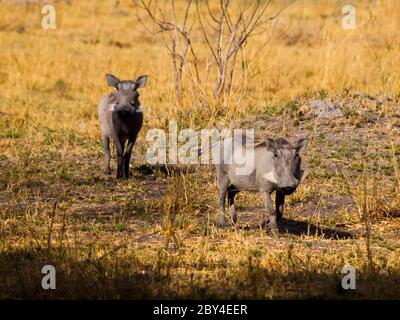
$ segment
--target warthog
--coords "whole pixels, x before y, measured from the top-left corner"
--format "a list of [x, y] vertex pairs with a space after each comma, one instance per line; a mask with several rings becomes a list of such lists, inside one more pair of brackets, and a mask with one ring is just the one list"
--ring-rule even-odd
[[[269, 215], [265, 221], [266, 227], [274, 232], [278, 230], [277, 220], [278, 222], [283, 214], [285, 196], [293, 193], [299, 184], [303, 175], [301, 168], [301, 159], [299, 153], [305, 148], [307, 141], [305, 137], [300, 138], [293, 144], [282, 138], [273, 139], [268, 137], [264, 142], [255, 145], [250, 136], [227, 138], [220, 145], [220, 163], [216, 164], [217, 180], [219, 188], [219, 206], [220, 214], [219, 227], [225, 227], [225, 200], [227, 195], [233, 223], [237, 222], [237, 216], [234, 205], [234, 198], [237, 193], [242, 190], [255, 191], [260, 191], [263, 198], [266, 210]], [[244, 156], [240, 164], [235, 159], [235, 155], [239, 153]], [[275, 210], [272, 202], [271, 195], [275, 191], [276, 197]], [[238, 169], [242, 169], [241, 173]]]
[[[105, 152], [105, 173], [110, 175], [110, 138], [112, 138], [116, 147], [117, 153], [117, 179], [125, 178], [129, 178], [129, 163], [133, 147], [143, 123], [143, 115], [139, 99], [138, 88], [143, 88], [146, 84], [148, 76], [143, 75], [134, 80], [120, 80], [113, 75], [107, 73], [106, 77], [108, 85], [118, 90], [106, 96], [101, 102], [99, 106], [98, 113], [101, 125], [102, 136]], [[128, 143], [124, 153], [126, 140]]]

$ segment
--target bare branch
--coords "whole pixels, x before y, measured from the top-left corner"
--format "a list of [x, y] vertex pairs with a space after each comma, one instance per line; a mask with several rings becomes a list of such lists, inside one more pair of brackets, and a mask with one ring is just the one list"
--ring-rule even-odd
[[[255, 0], [247, 2], [243, 5], [229, 0], [214, 0], [214, 4], [209, 0], [186, 0], [184, 8], [176, 7], [175, 0], [165, 1], [162, 6], [157, 0], [133, 0], [138, 8], [146, 14], [153, 26], [152, 32], [146, 25], [138, 13], [138, 21], [143, 24], [146, 30], [153, 34], [162, 33], [166, 47], [171, 57], [174, 74], [176, 95], [180, 102], [185, 89], [191, 90], [192, 100], [195, 104], [197, 98], [203, 99], [201, 105], [207, 98], [207, 87], [209, 82], [209, 75], [213, 72], [215, 77], [210, 78], [214, 81], [212, 94], [219, 100], [223, 98], [225, 103], [229, 100], [233, 87], [239, 86], [239, 96], [245, 94], [250, 65], [271, 39], [268, 32], [270, 26], [269, 22], [277, 19], [286, 8], [297, 0], [293, 0], [284, 6], [271, 16], [265, 16], [272, 0]], [[262, 39], [261, 44], [257, 45], [255, 53], [251, 56], [247, 57], [244, 50], [248, 41], [252, 38], [263, 33], [267, 34], [268, 40]], [[206, 56], [202, 56], [203, 51], [197, 51], [192, 42], [194, 30], [198, 30], [202, 39], [202, 44], [206, 51]], [[235, 75], [238, 71], [238, 63], [241, 67], [241, 76], [237, 81]], [[195, 5], [194, 16], [191, 8]], [[200, 67], [205, 67], [202, 75]], [[188, 87], [185, 79], [190, 81]], [[240, 96], [237, 103], [241, 102]], [[233, 8], [233, 2], [237, 7]]]
[[207, 33], [202, 22], [201, 14], [199, 9], [198, 2], [197, 0], [196, 2], [196, 8], [197, 14], [199, 21], [203, 37], [214, 58], [218, 65], [219, 65], [219, 61], [218, 57], [213, 48], [208, 38]]

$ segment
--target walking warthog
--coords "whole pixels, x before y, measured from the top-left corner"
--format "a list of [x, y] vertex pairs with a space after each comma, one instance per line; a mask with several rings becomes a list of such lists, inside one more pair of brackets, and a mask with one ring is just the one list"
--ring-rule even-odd
[[[133, 146], [134, 146], [137, 136], [143, 124], [143, 114], [140, 106], [138, 88], [143, 88], [146, 84], [148, 76], [144, 75], [139, 77], [135, 80], [120, 80], [113, 75], [107, 73], [106, 77], [108, 85], [118, 90], [106, 96], [101, 102], [99, 106], [98, 113], [101, 125], [101, 129], [105, 152], [105, 173], [110, 175], [110, 138], [112, 138], [116, 147], [117, 153], [117, 179], [125, 178], [129, 178], [129, 164]], [[125, 143], [128, 139], [128, 143], [124, 154]]]
[[[268, 137], [264, 142], [255, 145], [251, 137], [247, 136], [230, 138], [223, 141], [220, 145], [220, 163], [216, 165], [217, 179], [219, 187], [219, 206], [220, 214], [219, 227], [225, 227], [225, 200], [227, 195], [233, 223], [237, 222], [237, 216], [234, 205], [234, 197], [240, 190], [260, 191], [269, 217], [265, 220], [266, 226], [274, 232], [278, 230], [277, 221], [280, 220], [283, 214], [285, 195], [290, 195], [295, 191], [300, 182], [303, 175], [301, 168], [301, 160], [299, 152], [305, 148], [307, 142], [307, 138], [300, 138], [293, 144], [282, 138], [273, 139]], [[275, 190], [276, 194], [276, 205], [274, 210], [271, 195]], [[238, 159], [243, 159], [246, 161], [238, 161]]]

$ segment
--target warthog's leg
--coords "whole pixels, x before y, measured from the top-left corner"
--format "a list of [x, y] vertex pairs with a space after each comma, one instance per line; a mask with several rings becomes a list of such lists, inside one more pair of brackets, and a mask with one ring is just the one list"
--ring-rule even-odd
[[128, 143], [124, 156], [124, 178], [129, 178], [129, 166], [132, 150], [136, 140], [136, 138], [132, 139], [129, 139]]
[[116, 139], [114, 139], [117, 151], [117, 179], [120, 179], [124, 177], [124, 142], [126, 142], [122, 139], [118, 138]]
[[105, 153], [105, 173], [106, 175], [110, 175], [110, 138], [104, 134], [102, 135], [104, 147]]
[[280, 191], [276, 191], [276, 199], [275, 203], [276, 205], [276, 209], [277, 221], [278, 221], [282, 218], [284, 211], [284, 207], [285, 197], [284, 193]]
[[217, 180], [219, 187], [219, 196], [218, 201], [219, 199], [219, 205], [220, 217], [218, 226], [221, 228], [225, 228], [225, 204], [226, 196], [229, 185], [229, 180], [228, 176], [222, 173], [217, 170]]
[[266, 210], [269, 215], [269, 219], [265, 219], [265, 223], [267, 228], [271, 230], [272, 232], [276, 232], [278, 231], [277, 220], [276, 212], [274, 209], [270, 193], [265, 191], [261, 191], [261, 194], [263, 198]]
[[230, 210], [232, 220], [235, 225], [237, 221], [237, 214], [234, 205], [234, 198], [238, 191], [233, 185], [230, 185], [228, 188], [228, 203]]

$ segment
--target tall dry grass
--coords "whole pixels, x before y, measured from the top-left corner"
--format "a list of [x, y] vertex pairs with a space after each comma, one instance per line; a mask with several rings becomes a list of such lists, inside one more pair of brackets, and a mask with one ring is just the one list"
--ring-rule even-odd
[[[187, 93], [183, 110], [177, 110], [174, 96], [171, 63], [163, 42], [163, 34], [151, 36], [136, 19], [136, 12], [131, 2], [126, 0], [115, 6], [116, 1], [93, 1], [77, 2], [72, 5], [62, 1], [57, 2], [57, 30], [41, 30], [41, 5], [18, 5], [3, 0], [1, 8], [1, 69], [2, 111], [13, 110], [16, 99], [22, 99], [23, 107], [19, 106], [16, 111], [54, 126], [64, 126], [79, 127], [84, 133], [98, 137], [93, 116], [99, 99], [107, 90], [104, 78], [105, 72], [112, 72], [126, 79], [144, 73], [150, 74], [151, 81], [142, 98], [149, 114], [148, 126], [160, 125], [165, 118], [182, 117], [189, 111], [196, 112]], [[332, 94], [350, 90], [393, 95], [398, 94], [399, 82], [399, 23], [400, 9], [397, 1], [357, 1], [353, 3], [357, 13], [357, 29], [344, 31], [341, 26], [341, 9], [343, 1], [304, 1], [293, 2], [270, 26], [267, 33], [261, 33], [250, 40], [244, 53], [246, 57], [252, 57], [263, 42], [271, 38], [267, 45], [251, 62], [246, 80], [249, 84], [248, 92], [239, 106], [233, 100], [226, 110], [237, 117], [256, 110], [266, 104], [324, 89]], [[201, 54], [205, 47], [200, 34], [195, 35], [194, 46]], [[267, 13], [272, 16], [283, 4], [273, 1]], [[64, 99], [57, 99], [59, 93], [75, 99], [73, 105]], [[198, 62], [203, 70], [207, 61], [204, 59]], [[86, 116], [86, 121], [81, 121], [82, 116]], [[42, 98], [48, 93], [47, 99]], [[178, 5], [178, 10], [184, 6]]]

